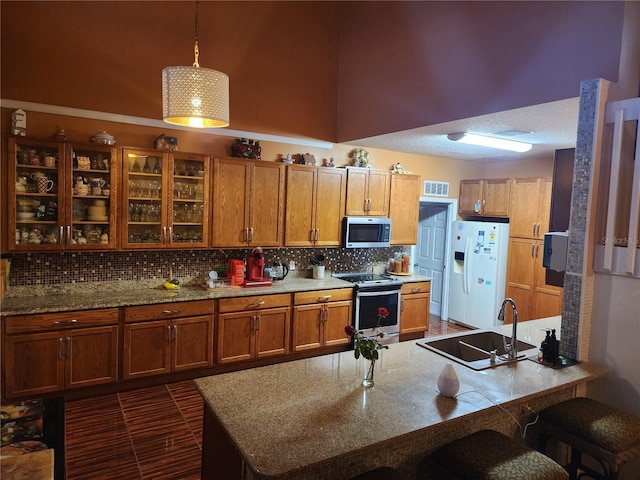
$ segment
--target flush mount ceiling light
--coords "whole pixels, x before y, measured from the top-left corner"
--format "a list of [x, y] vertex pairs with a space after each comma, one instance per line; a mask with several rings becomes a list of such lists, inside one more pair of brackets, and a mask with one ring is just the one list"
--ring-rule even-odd
[[532, 148], [532, 144], [528, 143], [481, 135], [463, 132], [446, 135], [448, 139], [454, 141], [479, 146], [483, 146], [519, 152], [527, 152]]
[[210, 128], [225, 127], [229, 125], [229, 77], [224, 73], [214, 70], [200, 67], [198, 60], [199, 55], [198, 36], [199, 10], [199, 2], [196, 2], [195, 25], [195, 39], [194, 52], [195, 60], [192, 66], [172, 66], [162, 69], [162, 84], [163, 120], [169, 123], [199, 128]]

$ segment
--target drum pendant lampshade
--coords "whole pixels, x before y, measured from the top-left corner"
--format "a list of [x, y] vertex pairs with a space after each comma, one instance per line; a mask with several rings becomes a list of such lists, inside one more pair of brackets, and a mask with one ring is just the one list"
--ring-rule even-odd
[[198, 128], [208, 128], [225, 127], [229, 125], [229, 76], [213, 69], [200, 68], [199, 61], [199, 1], [195, 3], [195, 28], [194, 61], [193, 66], [172, 66], [162, 69], [162, 86], [163, 120], [169, 123]]
[[199, 128], [208, 128], [225, 127], [229, 125], [229, 79], [228, 75], [215, 70], [193, 66], [173, 66], [162, 69], [162, 84], [163, 120], [169, 123]]

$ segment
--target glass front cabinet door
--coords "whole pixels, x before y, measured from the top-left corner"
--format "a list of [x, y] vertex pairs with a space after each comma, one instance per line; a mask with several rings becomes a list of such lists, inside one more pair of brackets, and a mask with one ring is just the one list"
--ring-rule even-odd
[[127, 225], [122, 234], [122, 245], [127, 248], [191, 248], [208, 246], [208, 215], [205, 211], [209, 204], [209, 157], [199, 155], [170, 153], [151, 150], [123, 149], [123, 194], [122, 225]]
[[8, 240], [8, 249], [12, 251], [85, 250], [113, 249], [116, 245], [116, 233], [115, 190], [110, 187], [117, 184], [117, 150], [108, 146], [96, 145], [75, 148], [69, 144], [14, 138], [10, 138], [8, 144], [9, 160], [8, 177], [8, 214], [10, 233]]

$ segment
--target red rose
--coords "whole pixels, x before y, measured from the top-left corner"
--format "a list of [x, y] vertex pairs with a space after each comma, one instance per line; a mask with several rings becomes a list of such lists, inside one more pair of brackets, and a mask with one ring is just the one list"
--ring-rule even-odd
[[347, 325], [344, 329], [346, 334], [351, 337], [355, 332], [355, 328], [351, 325]]
[[387, 308], [385, 307], [378, 307], [378, 312], [379, 316], [386, 317], [389, 315], [389, 312]]

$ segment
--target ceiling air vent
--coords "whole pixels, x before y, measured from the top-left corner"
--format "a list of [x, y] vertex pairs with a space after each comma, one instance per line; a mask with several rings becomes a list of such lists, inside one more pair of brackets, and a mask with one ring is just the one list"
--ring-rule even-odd
[[424, 196], [431, 196], [448, 197], [449, 191], [449, 182], [443, 182], [433, 181], [426, 180], [424, 183]]

